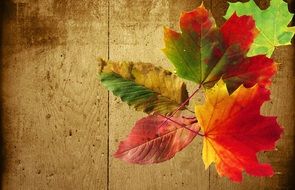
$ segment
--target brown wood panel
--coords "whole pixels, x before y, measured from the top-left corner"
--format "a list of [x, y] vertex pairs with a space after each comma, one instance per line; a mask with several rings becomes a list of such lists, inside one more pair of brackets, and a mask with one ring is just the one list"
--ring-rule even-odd
[[107, 183], [107, 91], [99, 85], [97, 78], [98, 68], [96, 60], [98, 55], [106, 56], [108, 51], [107, 42], [107, 0], [94, 1], [88, 0], [74, 1], [52, 0], [41, 1], [31, 0], [13, 1], [5, 0], [3, 25], [1, 79], [2, 123], [5, 153], [6, 158], [2, 184], [2, 189], [106, 189]]
[[[120, 140], [124, 139], [130, 131], [136, 121], [146, 115], [129, 108], [117, 98], [111, 95], [110, 98], [110, 114], [109, 118], [110, 136], [110, 167], [109, 189], [113, 190], [136, 189], [146, 190], [167, 189], [199, 189], [206, 190], [209, 186], [208, 182], [209, 172], [204, 170], [204, 166], [201, 160], [201, 138], [197, 139], [189, 146], [181, 152], [176, 155], [175, 158], [163, 163], [151, 165], [132, 165], [113, 158], [112, 155], [116, 150]], [[111, 0], [110, 5], [110, 59], [115, 60], [124, 60], [150, 62], [168, 69], [172, 69], [171, 65], [165, 57], [161, 50], [164, 46], [163, 39], [163, 26], [172, 26], [175, 30], [179, 30], [178, 21], [181, 12], [191, 10], [197, 6], [200, 5], [201, 1], [195, 1], [187, 0], [183, 1], [151, 0], [147, 1], [141, 0], [136, 1], [122, 0], [115, 1]]]
[[[272, 59], [281, 64], [278, 72], [274, 79], [273, 85], [271, 87], [271, 100], [263, 105], [262, 112], [265, 115], [272, 115], [277, 116], [278, 123], [285, 128], [283, 137], [282, 138], [277, 145], [277, 151], [261, 153], [259, 155], [260, 161], [271, 163], [277, 174], [271, 178], [258, 178], [244, 175], [244, 181], [240, 184], [236, 184], [231, 182], [225, 178], [220, 178], [217, 173], [214, 166], [210, 166], [210, 190], [247, 190], [251, 189], [260, 190], [282, 190], [293, 189], [295, 173], [294, 168], [295, 168], [294, 161], [295, 156], [294, 145], [294, 136], [295, 134], [294, 127], [295, 109], [294, 111], [295, 101], [295, 96], [294, 92], [295, 88], [294, 60], [295, 58], [293, 45], [276, 48]], [[222, 17], [225, 13], [228, 5], [226, 0], [212, 0], [212, 12], [217, 21], [218, 25], [220, 25], [225, 21]], [[265, 9], [269, 5], [269, 1], [265, 0], [256, 0], [257, 5]]]

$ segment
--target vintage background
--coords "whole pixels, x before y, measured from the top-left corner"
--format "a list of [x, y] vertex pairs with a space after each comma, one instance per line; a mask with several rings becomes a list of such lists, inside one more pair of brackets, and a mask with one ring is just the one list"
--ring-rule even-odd
[[[192, 9], [201, 4], [201, 0], [1, 0], [1, 131], [1, 149], [2, 153], [1, 170], [1, 187], [6, 190], [23, 189], [28, 190], [57, 189], [164, 190], [192, 190], [288, 190], [294, 189], [295, 169], [294, 133], [295, 101], [294, 47], [290, 46], [277, 48], [274, 55], [275, 60], [282, 64], [272, 87], [272, 100], [263, 107], [263, 114], [277, 115], [279, 123], [285, 127], [285, 134], [278, 144], [277, 151], [269, 153], [261, 153], [260, 158], [271, 163], [277, 172], [273, 178], [257, 178], [246, 176], [242, 184], [235, 184], [217, 175], [213, 165], [205, 172], [201, 157], [201, 139], [197, 139], [187, 148], [171, 160], [161, 164], [145, 166], [127, 164], [112, 157], [119, 141], [125, 138], [135, 121], [144, 115], [135, 111], [106, 91], [97, 80], [98, 66], [96, 59], [99, 55], [107, 59], [151, 62], [166, 68], [172, 68], [160, 50], [163, 46], [163, 26], [169, 26], [178, 30], [178, 19], [181, 12]], [[219, 24], [223, 23], [223, 18], [227, 5], [226, 0], [204, 0], [204, 4], [211, 9]], [[257, 4], [264, 8], [268, 6], [268, 1], [256, 0]], [[294, 1], [289, 0], [289, 11], [294, 11]]]

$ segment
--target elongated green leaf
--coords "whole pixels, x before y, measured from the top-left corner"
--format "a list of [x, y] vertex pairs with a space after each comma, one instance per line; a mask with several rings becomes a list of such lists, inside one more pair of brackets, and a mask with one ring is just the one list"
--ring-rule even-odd
[[233, 3], [229, 3], [229, 7], [225, 16], [224, 16], [227, 20], [235, 12], [239, 15], [252, 15], [256, 23], [257, 28], [259, 29], [260, 33], [255, 40], [251, 47], [250, 51], [248, 52], [248, 56], [251, 56], [261, 54], [266, 54], [269, 58], [273, 52], [275, 47], [285, 45], [289, 45], [294, 34], [294, 29], [287, 28], [293, 16], [288, 10], [288, 5], [282, 0], [270, 0], [270, 7], [265, 10], [261, 10], [255, 3], [253, 0], [248, 1], [250, 2], [243, 3], [239, 2]]
[[155, 113], [168, 114], [174, 111], [182, 102], [186, 100], [188, 96], [185, 84], [180, 79], [170, 72], [158, 67], [153, 66], [152, 64], [146, 63], [120, 62], [107, 62], [100, 60], [101, 65], [102, 67], [100, 77], [102, 84], [108, 88], [115, 95], [119, 97], [130, 106], [134, 106], [136, 110], [143, 111], [147, 113]]

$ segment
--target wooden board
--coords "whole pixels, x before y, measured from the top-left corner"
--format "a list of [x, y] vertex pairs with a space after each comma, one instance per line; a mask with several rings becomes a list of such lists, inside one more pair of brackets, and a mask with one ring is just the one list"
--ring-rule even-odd
[[[294, 138], [295, 99], [294, 46], [277, 48], [274, 57], [281, 65], [272, 87], [272, 100], [263, 107], [262, 112], [267, 115], [276, 115], [280, 124], [285, 127], [285, 134], [279, 143], [275, 152], [259, 154], [260, 159], [271, 163], [278, 173], [272, 178], [257, 178], [246, 176], [242, 184], [235, 184], [224, 178], [219, 177], [213, 165], [206, 171], [201, 159], [202, 139], [198, 138], [174, 158], [164, 163], [144, 166], [127, 164], [122, 161], [113, 158], [112, 154], [116, 151], [119, 141], [125, 138], [136, 120], [146, 115], [130, 108], [104, 89], [97, 80], [98, 67], [96, 59], [99, 55], [105, 59], [150, 62], [170, 70], [173, 69], [161, 51], [164, 46], [163, 39], [163, 25], [179, 30], [178, 21], [181, 12], [191, 10], [200, 4], [201, 0], [84, 0], [78, 1], [56, 0], [3, 0], [2, 11], [1, 82], [1, 131], [5, 158], [1, 189], [52, 189], [151, 190], [190, 189], [207, 190], [285, 190], [294, 188], [295, 167]], [[227, 7], [226, 0], [204, 0], [205, 6], [210, 8], [219, 25], [224, 22], [223, 17]], [[256, 0], [260, 6], [267, 6], [267, 0]]]
[[105, 189], [107, 182], [107, 91], [99, 85], [97, 78], [98, 68], [96, 58], [98, 54], [106, 56], [108, 51], [107, 42], [107, 1], [53, 1], [49, 0], [43, 1], [25, 0], [27, 1], [5, 1], [5, 11], [3, 23], [4, 28], [3, 34], [1, 82], [2, 114], [2, 127], [5, 145], [5, 171], [3, 175], [2, 189]]

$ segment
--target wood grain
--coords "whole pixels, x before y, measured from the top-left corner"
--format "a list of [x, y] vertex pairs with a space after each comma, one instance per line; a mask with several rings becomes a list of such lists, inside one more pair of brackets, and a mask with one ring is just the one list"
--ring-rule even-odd
[[98, 54], [107, 56], [107, 1], [93, 1], [37, 1], [29, 0], [27, 1], [6, 1], [5, 4], [7, 13], [4, 22], [3, 41], [2, 52], [3, 50], [1, 77], [2, 104], [4, 111], [2, 115], [2, 122], [6, 159], [2, 185], [2, 189], [105, 189], [107, 184], [107, 97], [107, 91], [99, 85], [97, 78], [98, 68], [96, 61]]

